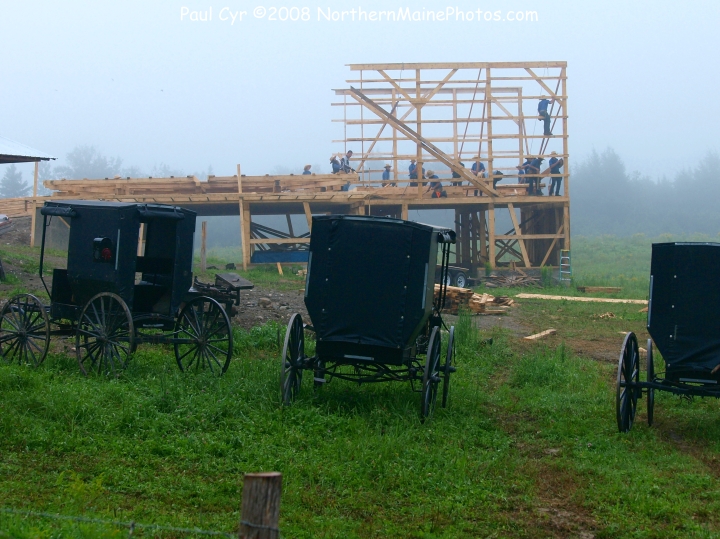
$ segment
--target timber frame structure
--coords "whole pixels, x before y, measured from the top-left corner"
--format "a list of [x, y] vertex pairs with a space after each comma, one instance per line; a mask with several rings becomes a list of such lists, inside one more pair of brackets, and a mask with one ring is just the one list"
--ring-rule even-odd
[[[342, 138], [333, 141], [354, 152], [352, 161], [357, 173], [277, 176], [244, 176], [237, 165], [237, 174], [200, 181], [195, 177], [86, 180], [47, 180], [44, 185], [55, 192], [51, 198], [82, 198], [172, 204], [190, 208], [202, 215], [239, 215], [243, 268], [247, 268], [259, 251], [284, 251], [308, 249], [309, 233], [295, 234], [290, 215], [305, 215], [310, 230], [312, 214], [337, 213], [391, 216], [407, 219], [409, 210], [454, 209], [457, 236], [455, 263], [475, 271], [484, 266], [496, 267], [514, 264], [530, 268], [559, 265], [559, 249], [570, 249], [569, 165], [566, 62], [548, 62], [492, 62], [388, 64], [350, 64], [354, 77], [347, 81], [349, 87], [335, 91], [338, 101], [333, 104], [343, 117], [334, 119], [342, 127]], [[541, 183], [552, 178], [562, 179], [562, 196], [528, 196], [528, 185], [519, 181], [518, 168], [529, 156], [548, 159], [552, 153], [563, 162], [560, 174], [552, 174], [545, 164], [539, 175]], [[410, 159], [416, 159], [419, 169], [432, 170], [441, 177], [447, 197], [435, 198], [423, 181], [410, 180], [406, 167]], [[274, 230], [251, 220], [258, 215], [287, 215], [288, 231]], [[545, 135], [536, 109], [539, 99], [550, 98], [551, 135]], [[45, 198], [24, 198], [25, 211], [35, 217]], [[487, 174], [474, 175], [470, 169], [475, 160], [486, 165]], [[391, 164], [391, 180], [382, 181], [383, 164]], [[39, 233], [33, 223], [32, 240]]]

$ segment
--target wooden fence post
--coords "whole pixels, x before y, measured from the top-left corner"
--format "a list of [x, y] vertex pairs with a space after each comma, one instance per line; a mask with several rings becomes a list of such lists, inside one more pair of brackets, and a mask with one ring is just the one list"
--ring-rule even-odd
[[207, 227], [207, 221], [202, 221], [201, 226], [201, 254], [200, 252], [201, 260], [201, 271], [204, 272], [206, 271], [206, 249]]
[[282, 480], [282, 474], [277, 472], [270, 472], [266, 473], [253, 473], [245, 474], [244, 479], [239, 539], [280, 539], [279, 526], [280, 503]]

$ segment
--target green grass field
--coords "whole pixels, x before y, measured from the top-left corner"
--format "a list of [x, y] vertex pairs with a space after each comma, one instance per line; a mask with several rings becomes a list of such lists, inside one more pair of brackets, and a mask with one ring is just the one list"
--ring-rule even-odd
[[[645, 404], [641, 401], [635, 427], [629, 434], [618, 434], [615, 419], [615, 363], [591, 358], [576, 343], [621, 342], [620, 330], [633, 330], [643, 337], [645, 318], [635, 305], [612, 306], [613, 319], [598, 318], [609, 305], [522, 300], [517, 313], [527, 325], [543, 329], [550, 321], [559, 333], [547, 342], [528, 343], [501, 329], [480, 334], [469, 316], [458, 321], [458, 371], [452, 380], [450, 406], [422, 425], [418, 419], [420, 397], [405, 382], [363, 387], [337, 380], [315, 392], [306, 378], [299, 400], [286, 409], [279, 405], [279, 326], [273, 324], [235, 333], [235, 359], [223, 378], [178, 372], [170, 347], [141, 347], [128, 370], [118, 379], [81, 376], [75, 358], [52, 354], [39, 369], [0, 364], [0, 508], [233, 532], [238, 529], [242, 476], [246, 472], [278, 470], [283, 473], [281, 528], [283, 537], [304, 538], [517, 538], [569, 537], [598, 538], [708, 538], [720, 536], [719, 468], [720, 410], [715, 400], [688, 401], [657, 392], [653, 429], [644, 424]], [[575, 283], [629, 287], [640, 299], [646, 297], [650, 239], [574, 239]], [[98, 524], [70, 522], [0, 513], [0, 538], [127, 537], [128, 529]], [[179, 533], [135, 530], [135, 537], [185, 537]], [[271, 284], [272, 271], [259, 275]]]

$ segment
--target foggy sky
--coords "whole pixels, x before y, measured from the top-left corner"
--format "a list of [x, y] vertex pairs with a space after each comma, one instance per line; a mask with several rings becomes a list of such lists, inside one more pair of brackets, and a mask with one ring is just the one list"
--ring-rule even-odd
[[[0, 134], [60, 158], [79, 144], [94, 144], [101, 152], [147, 171], [161, 163], [189, 171], [212, 168], [217, 175], [232, 175], [240, 162], [245, 174], [268, 174], [274, 167], [321, 163], [343, 147], [330, 141], [335, 138], [332, 89], [346, 87], [349, 63], [567, 60], [570, 154], [576, 159], [611, 145], [629, 168], [656, 177], [691, 165], [709, 150], [720, 150], [715, 131], [720, 109], [717, 96], [720, 2], [657, 2], [463, 1], [411, 3], [391, 0], [326, 3], [322, 0], [282, 3], [223, 0], [191, 1], [3, 1], [0, 13], [0, 49], [3, 58], [0, 91]], [[539, 22], [318, 22], [317, 10], [388, 10], [406, 7], [413, 9], [537, 10]], [[274, 22], [252, 18], [254, 7], [308, 6], [310, 22]], [[213, 8], [212, 22], [180, 21], [181, 7], [204, 11]], [[219, 15], [223, 7], [249, 12], [240, 23], [220, 22]], [[22, 165], [28, 180], [32, 165]]]

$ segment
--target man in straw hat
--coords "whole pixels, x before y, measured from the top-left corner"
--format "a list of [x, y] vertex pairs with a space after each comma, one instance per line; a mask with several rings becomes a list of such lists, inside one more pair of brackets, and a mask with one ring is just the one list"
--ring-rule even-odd
[[313, 173], [309, 170], [311, 169], [311, 165], [307, 164], [309, 165], [305, 165], [302, 175], [310, 175]]
[[330, 159], [330, 163], [332, 167], [332, 173], [335, 174], [339, 173], [341, 171], [341, 167], [340, 162], [337, 155], [333, 155]]
[[551, 151], [551, 157], [549, 161], [550, 172], [553, 176], [551, 179], [551, 184], [549, 192], [549, 196], [560, 196], [559, 192], [562, 180], [562, 177], [556, 176], [554, 175], [561, 174], [561, 169], [564, 163], [564, 159], [558, 159], [556, 151]]
[[428, 188], [426, 192], [432, 190], [432, 198], [438, 198], [447, 197], [447, 194], [444, 190], [438, 176], [432, 170], [428, 170], [426, 174], [426, 178], [430, 180], [435, 180], [429, 182]]
[[397, 186], [395, 182], [390, 183], [389, 180], [390, 180], [391, 166], [390, 164], [385, 164], [384, 166], [384, 170], [382, 174], [382, 179], [383, 181], [382, 186], [384, 187], [388, 185], [393, 186]]
[[472, 160], [474, 161], [470, 171], [476, 176], [483, 177], [487, 176], [486, 175], [486, 169], [484, 165], [480, 160], [480, 156], [473, 156]]

